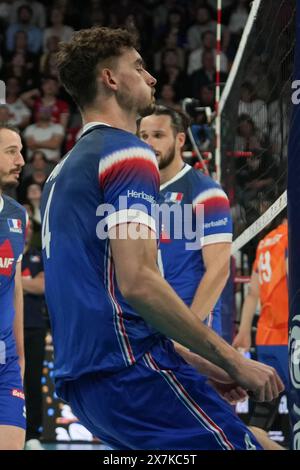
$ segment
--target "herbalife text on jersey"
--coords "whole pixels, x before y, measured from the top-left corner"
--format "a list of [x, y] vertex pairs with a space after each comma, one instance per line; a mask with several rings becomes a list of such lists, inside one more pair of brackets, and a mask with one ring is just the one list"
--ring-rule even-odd
[[[160, 238], [162, 236], [168, 236], [173, 240], [185, 240], [187, 250], [199, 250], [204, 234], [204, 205], [198, 204], [196, 212], [191, 204], [170, 204], [164, 203], [160, 205], [154, 203], [153, 199], [146, 194], [136, 193], [129, 196], [120, 196], [115, 205], [103, 203], [98, 206], [96, 214], [101, 220], [97, 223], [96, 230], [97, 237], [101, 240], [107, 239], [109, 230], [109, 238], [113, 239], [117, 237], [123, 239], [129, 238], [134, 239]], [[138, 199], [142, 202], [134, 203], [132, 202], [132, 197]], [[154, 229], [150, 231], [142, 228], [143, 225]], [[110, 230], [111, 226], [115, 227], [118, 226], [118, 236], [116, 230]], [[163, 226], [163, 234], [161, 229]]]

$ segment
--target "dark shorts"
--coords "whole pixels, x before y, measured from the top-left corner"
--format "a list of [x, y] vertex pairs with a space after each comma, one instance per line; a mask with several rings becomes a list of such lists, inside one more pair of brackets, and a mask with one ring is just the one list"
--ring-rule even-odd
[[190, 366], [175, 352], [172, 344], [168, 340], [155, 346], [134, 365], [121, 372], [113, 374], [88, 374], [75, 381], [66, 382], [57, 389], [57, 393], [70, 404], [74, 413], [89, 431], [114, 449], [189, 450], [232, 450], [236, 449], [249, 450], [261, 449], [255, 438], [244, 424], [234, 413], [231, 407], [206, 383], [206, 379]]
[[8, 358], [5, 364], [0, 364], [0, 425], [7, 425], [16, 426], [26, 430], [26, 410], [24, 393], [20, 369], [17, 356], [16, 357]]

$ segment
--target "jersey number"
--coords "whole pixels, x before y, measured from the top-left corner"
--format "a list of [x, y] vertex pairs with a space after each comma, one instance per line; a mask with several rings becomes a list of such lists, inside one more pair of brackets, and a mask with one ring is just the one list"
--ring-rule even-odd
[[272, 274], [271, 261], [271, 255], [269, 251], [264, 252], [266, 253], [261, 253], [259, 259], [259, 284], [268, 283], [271, 281]]
[[54, 191], [55, 185], [55, 183], [54, 183], [49, 194], [49, 195], [45, 209], [42, 226], [42, 248], [46, 250], [46, 256], [48, 260], [50, 257], [50, 249], [51, 235], [49, 223], [49, 217], [50, 207]]

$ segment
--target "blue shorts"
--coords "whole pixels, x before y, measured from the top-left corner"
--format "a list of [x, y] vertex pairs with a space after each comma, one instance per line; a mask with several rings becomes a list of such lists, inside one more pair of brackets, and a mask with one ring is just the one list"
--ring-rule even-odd
[[26, 413], [25, 400], [20, 368], [17, 357], [12, 357], [7, 359], [6, 364], [0, 364], [0, 425], [7, 425], [16, 426], [26, 430]]
[[285, 391], [288, 395], [290, 389], [289, 378], [289, 366], [288, 345], [274, 345], [260, 346], [256, 346], [257, 355], [257, 359], [261, 362], [266, 364], [272, 367], [276, 370], [279, 375], [285, 386]]
[[184, 361], [175, 351], [171, 342], [166, 340], [156, 345], [134, 365], [118, 373], [112, 374], [95, 373], [86, 375], [74, 381], [64, 382], [57, 390], [58, 395], [70, 404], [74, 413], [85, 427], [92, 433], [114, 449], [131, 450], [147, 449], [156, 450], [232, 450], [236, 449], [251, 450], [261, 450], [260, 446], [243, 422], [235, 415], [231, 407], [206, 383], [206, 379]]

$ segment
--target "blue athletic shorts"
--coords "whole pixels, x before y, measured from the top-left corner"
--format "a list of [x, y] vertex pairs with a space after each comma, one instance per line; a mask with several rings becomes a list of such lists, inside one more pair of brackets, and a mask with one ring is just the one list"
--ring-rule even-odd
[[156, 345], [134, 365], [118, 373], [112, 374], [95, 373], [86, 375], [74, 381], [65, 382], [57, 388], [57, 394], [70, 404], [74, 413], [83, 425], [92, 433], [114, 449], [131, 450], [147, 449], [156, 450], [235, 450], [261, 450], [260, 446], [243, 422], [235, 415], [231, 407], [206, 383], [206, 379], [184, 361], [175, 351], [171, 342], [166, 340]]
[[26, 430], [26, 413], [25, 400], [20, 368], [17, 357], [12, 357], [7, 359], [6, 364], [0, 364], [0, 425], [8, 425], [20, 427]]

